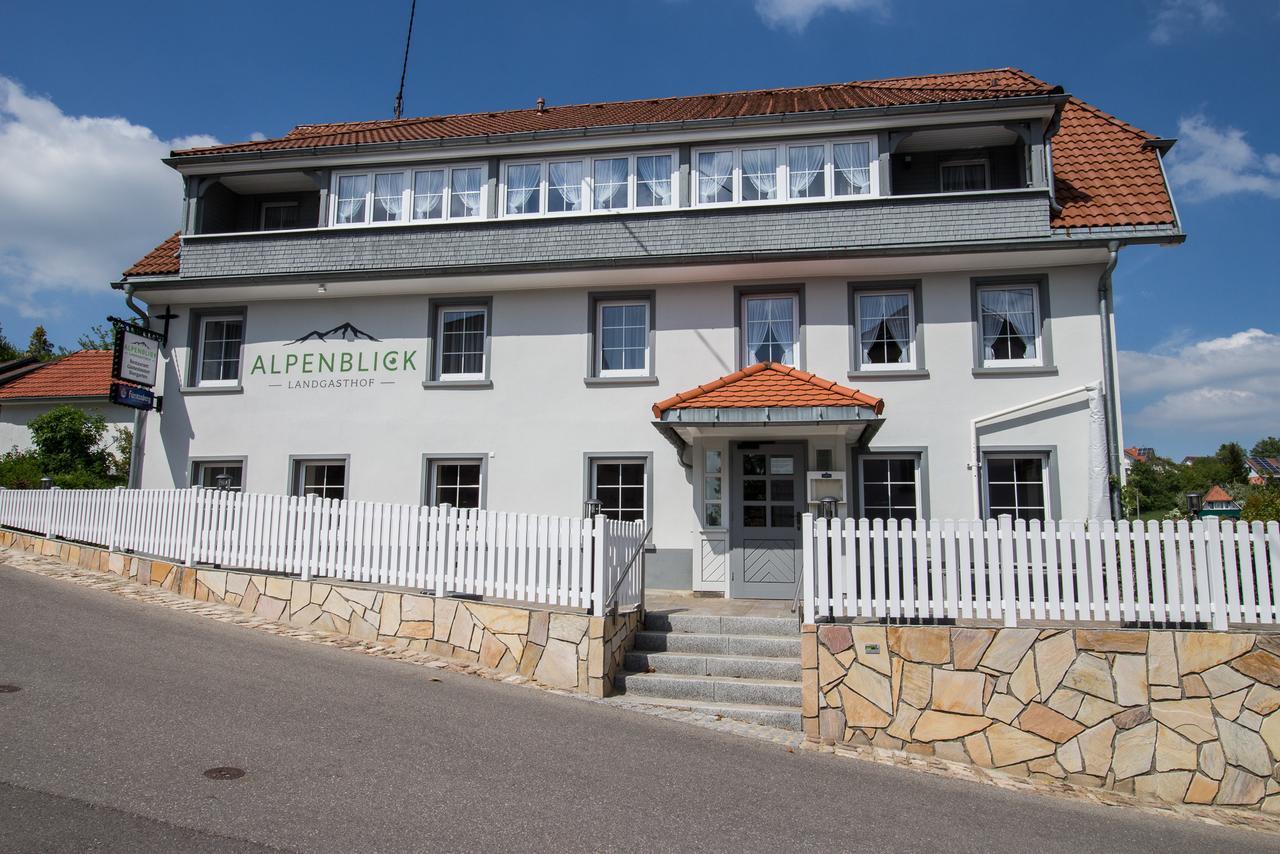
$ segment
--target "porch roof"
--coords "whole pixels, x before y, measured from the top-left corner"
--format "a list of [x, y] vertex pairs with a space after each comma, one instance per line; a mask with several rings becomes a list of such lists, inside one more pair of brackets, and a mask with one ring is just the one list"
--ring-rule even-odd
[[883, 412], [884, 403], [881, 399], [790, 366], [772, 362], [760, 362], [673, 396], [653, 405], [653, 416], [662, 421], [701, 421], [720, 420], [717, 413], [727, 410], [739, 415], [744, 409], [754, 412], [780, 410], [771, 420], [862, 420], [867, 414], [859, 410], [868, 409], [877, 416]]

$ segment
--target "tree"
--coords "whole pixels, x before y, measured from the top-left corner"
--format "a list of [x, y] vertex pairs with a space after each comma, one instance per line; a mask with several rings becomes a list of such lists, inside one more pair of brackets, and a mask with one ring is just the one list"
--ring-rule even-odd
[[4, 336], [2, 328], [0, 326], [0, 362], [7, 361], [19, 358], [21, 354], [18, 351], [8, 339]]
[[1243, 505], [1240, 518], [1245, 521], [1280, 521], [1280, 489], [1272, 488], [1253, 490], [1246, 499]]
[[101, 488], [124, 484], [125, 478], [119, 475], [119, 462], [113, 457], [112, 449], [103, 443], [108, 427], [101, 415], [86, 413], [69, 405], [60, 405], [33, 419], [28, 424], [35, 447], [35, 457], [43, 474], [51, 478], [55, 485], [66, 488]]
[[1223, 469], [1223, 481], [1227, 483], [1239, 483], [1246, 482], [1248, 478], [1248, 470], [1246, 465], [1244, 448], [1237, 443], [1233, 442], [1221, 445], [1215, 456], [1216, 460], [1220, 463]]
[[[114, 342], [115, 338], [114, 327], [104, 324], [93, 324], [89, 329], [77, 339], [77, 350], [110, 350], [114, 348]], [[70, 352], [64, 348], [60, 348], [63, 354]]]
[[1261, 439], [1255, 444], [1250, 452], [1250, 456], [1269, 457], [1280, 457], [1280, 438], [1270, 436]]
[[25, 355], [41, 361], [47, 361], [53, 358], [55, 353], [53, 345], [49, 340], [45, 328], [41, 325], [37, 325], [31, 334]]

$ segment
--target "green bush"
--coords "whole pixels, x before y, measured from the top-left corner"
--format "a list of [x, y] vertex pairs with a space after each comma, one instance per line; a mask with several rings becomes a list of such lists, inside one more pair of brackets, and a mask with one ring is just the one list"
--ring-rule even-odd
[[1272, 488], [1253, 490], [1246, 499], [1243, 505], [1240, 518], [1246, 521], [1280, 521], [1280, 489]]
[[24, 451], [14, 448], [0, 458], [0, 488], [39, 488], [43, 477], [49, 477], [54, 485], [65, 489], [107, 488], [125, 484], [127, 480], [131, 432], [123, 428], [117, 430], [109, 444], [103, 444], [108, 428], [101, 415], [92, 415], [68, 405], [61, 405], [31, 420], [29, 426], [35, 449]]

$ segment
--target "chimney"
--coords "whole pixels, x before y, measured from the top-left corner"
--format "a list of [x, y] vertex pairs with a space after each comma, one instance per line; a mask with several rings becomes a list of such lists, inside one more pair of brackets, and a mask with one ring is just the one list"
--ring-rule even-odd
[[537, 108], [537, 113], [545, 113], [545, 98], [539, 97], [536, 102]]

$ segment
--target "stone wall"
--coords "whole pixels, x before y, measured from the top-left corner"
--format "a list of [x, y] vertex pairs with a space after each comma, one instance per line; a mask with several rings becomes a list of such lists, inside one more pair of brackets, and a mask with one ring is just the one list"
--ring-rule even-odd
[[620, 669], [642, 617], [636, 612], [603, 617], [449, 598], [439, 598], [364, 585], [315, 580], [309, 581], [237, 571], [189, 567], [0, 530], [0, 547], [53, 557], [73, 566], [115, 574], [197, 600], [231, 605], [275, 621], [426, 652], [471, 663], [505, 675], [518, 673], [546, 685], [600, 697], [611, 693], [614, 674]]
[[1242, 806], [1280, 813], [1280, 634], [1132, 630], [1008, 628], [888, 627], [877, 625], [805, 625], [802, 632], [804, 733], [814, 742], [863, 744], [960, 761], [1021, 775], [1115, 789], [1162, 801]]

